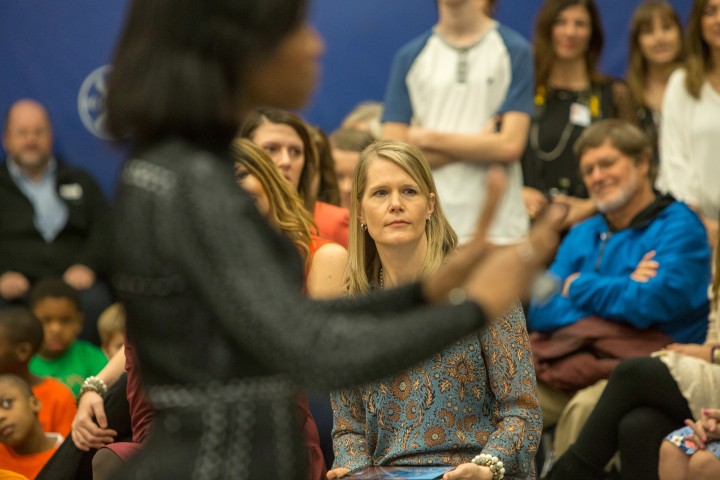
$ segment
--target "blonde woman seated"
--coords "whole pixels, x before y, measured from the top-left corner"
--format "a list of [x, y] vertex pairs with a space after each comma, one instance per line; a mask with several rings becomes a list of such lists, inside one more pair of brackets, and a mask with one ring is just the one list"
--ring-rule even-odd
[[[518, 302], [499, 320], [451, 345], [423, 362], [396, 375], [363, 385], [334, 392], [331, 397], [334, 418], [333, 443], [336, 459], [328, 478], [334, 479], [350, 470], [369, 465], [450, 465], [458, 468], [445, 474], [444, 479], [503, 479], [502, 470], [489, 468], [501, 461], [505, 478], [529, 479], [535, 477], [534, 457], [541, 434], [541, 413], [536, 396], [535, 377], [523, 313]], [[380, 141], [364, 149], [354, 173], [352, 198], [347, 289], [351, 296], [413, 282], [436, 270], [456, 247], [457, 237], [443, 214], [428, 164], [416, 148], [402, 142]], [[487, 454], [498, 459], [482, 457], [478, 454]]]

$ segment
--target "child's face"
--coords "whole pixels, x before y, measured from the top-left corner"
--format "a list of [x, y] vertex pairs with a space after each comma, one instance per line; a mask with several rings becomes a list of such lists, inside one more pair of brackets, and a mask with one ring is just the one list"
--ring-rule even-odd
[[40, 408], [40, 402], [34, 397], [28, 397], [21, 388], [9, 381], [0, 381], [0, 443], [4, 443], [13, 448], [23, 443], [30, 436], [37, 421], [37, 414]]
[[124, 335], [120, 332], [114, 332], [110, 337], [107, 342], [103, 342], [102, 349], [108, 359], [111, 359], [119, 350], [124, 344]]
[[44, 340], [40, 352], [43, 357], [54, 358], [63, 354], [73, 343], [82, 329], [82, 321], [83, 317], [75, 305], [70, 299], [59, 297], [46, 297], [37, 302], [33, 308], [33, 312], [43, 325], [44, 333]]

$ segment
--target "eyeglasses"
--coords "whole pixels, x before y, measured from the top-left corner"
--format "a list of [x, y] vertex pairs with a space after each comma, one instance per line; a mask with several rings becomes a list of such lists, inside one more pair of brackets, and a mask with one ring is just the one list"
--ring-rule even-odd
[[579, 169], [581, 177], [588, 177], [592, 175], [595, 170], [601, 172], [605, 172], [611, 168], [620, 160], [621, 156], [612, 156], [603, 158], [596, 162], [592, 164], [587, 165], [581, 165]]

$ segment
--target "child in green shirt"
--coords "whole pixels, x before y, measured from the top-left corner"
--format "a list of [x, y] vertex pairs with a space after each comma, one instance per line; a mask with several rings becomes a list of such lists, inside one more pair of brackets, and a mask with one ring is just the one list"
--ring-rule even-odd
[[86, 341], [77, 338], [83, 326], [83, 316], [79, 306], [79, 296], [77, 291], [60, 279], [45, 279], [37, 282], [31, 293], [30, 300], [31, 311], [42, 322], [44, 333], [44, 341], [39, 351], [30, 362], [30, 371], [36, 375], [53, 377], [65, 384], [77, 395], [85, 378], [96, 374], [107, 364], [107, 358], [100, 348]]

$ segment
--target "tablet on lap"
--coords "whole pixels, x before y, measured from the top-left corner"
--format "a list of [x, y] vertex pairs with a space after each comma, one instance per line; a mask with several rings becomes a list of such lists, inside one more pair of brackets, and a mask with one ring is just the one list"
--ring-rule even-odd
[[454, 467], [446, 466], [373, 466], [362, 468], [351, 472], [342, 477], [351, 480], [431, 480], [441, 478], [443, 474], [454, 469]]

